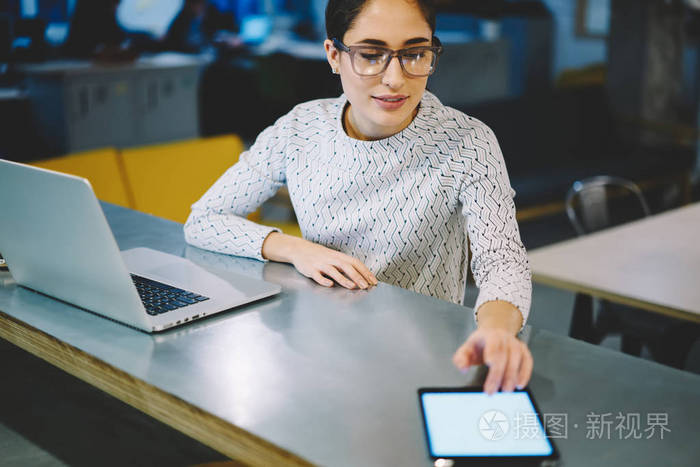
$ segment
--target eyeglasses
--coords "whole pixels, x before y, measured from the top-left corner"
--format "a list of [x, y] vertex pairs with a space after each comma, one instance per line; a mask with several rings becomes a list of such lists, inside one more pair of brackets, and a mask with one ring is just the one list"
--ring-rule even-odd
[[395, 50], [379, 46], [365, 45], [347, 46], [336, 38], [332, 39], [334, 47], [339, 50], [349, 54], [354, 72], [361, 76], [374, 76], [384, 73], [393, 57], [397, 57], [405, 74], [411, 77], [425, 77], [430, 75], [434, 72], [438, 58], [443, 50], [442, 45], [437, 37], [433, 37], [434, 46], [418, 46]]

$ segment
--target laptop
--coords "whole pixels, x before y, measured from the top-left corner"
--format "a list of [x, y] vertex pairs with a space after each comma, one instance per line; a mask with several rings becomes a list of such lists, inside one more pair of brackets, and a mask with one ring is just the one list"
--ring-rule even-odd
[[83, 178], [0, 159], [0, 249], [16, 282], [25, 287], [146, 332], [161, 331], [277, 294], [282, 290], [279, 285], [227, 271], [217, 275], [215, 269], [202, 267], [185, 258], [147, 248], [137, 248], [120, 251], [89, 181]]

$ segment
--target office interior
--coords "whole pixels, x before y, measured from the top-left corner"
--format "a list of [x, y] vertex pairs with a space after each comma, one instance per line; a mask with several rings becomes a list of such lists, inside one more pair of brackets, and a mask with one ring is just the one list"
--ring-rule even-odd
[[[330, 71], [323, 48], [325, 0], [7, 0], [0, 9], [0, 157], [87, 177], [101, 200], [183, 223], [193, 202], [251, 145], [257, 135], [298, 103], [341, 94], [339, 78]], [[494, 130], [503, 151], [515, 197], [522, 239], [528, 251], [578, 237], [565, 208], [566, 195], [577, 181], [604, 174], [632, 181], [640, 188], [653, 215], [700, 201], [700, 3], [690, 0], [437, 0], [437, 32], [445, 50], [427, 86], [442, 102], [486, 123]], [[221, 455], [2, 341], [2, 354], [13, 383], [2, 383], [3, 400], [15, 402], [0, 409], [0, 466], [4, 455], [14, 465], [94, 465], [95, 448], [85, 452], [75, 446], [113, 442], [113, 433], [83, 430], [95, 418], [111, 418], [121, 430], [125, 452], [101, 465], [124, 465], [139, 456], [144, 465], [191, 465], [226, 461]], [[564, 335], [570, 335], [576, 293], [535, 282], [530, 325]], [[249, 218], [301, 236], [287, 192], [283, 189]], [[700, 334], [696, 334], [673, 367], [700, 375]], [[596, 342], [618, 353], [626, 350], [620, 329], [615, 328]], [[177, 458], [160, 457], [135, 432], [146, 433], [151, 446], [178, 445]], [[54, 420], [59, 417], [73, 418], [79, 443]], [[660, 360], [643, 341], [633, 352], [639, 359]], [[473, 306], [478, 290], [469, 282], [464, 305]]]

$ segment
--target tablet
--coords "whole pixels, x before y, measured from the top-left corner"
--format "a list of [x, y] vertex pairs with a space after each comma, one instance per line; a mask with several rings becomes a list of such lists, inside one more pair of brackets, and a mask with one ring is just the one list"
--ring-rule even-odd
[[418, 390], [423, 422], [430, 456], [438, 466], [486, 464], [531, 465], [554, 465], [559, 457], [557, 449], [542, 422], [542, 415], [538, 410], [532, 395], [528, 389], [511, 392], [500, 392], [489, 395], [483, 392], [482, 387], [462, 387], [458, 388], [422, 388]]

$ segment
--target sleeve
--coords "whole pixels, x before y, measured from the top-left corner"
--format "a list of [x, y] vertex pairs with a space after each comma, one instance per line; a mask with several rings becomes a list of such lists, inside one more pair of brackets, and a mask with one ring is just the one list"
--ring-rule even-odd
[[257, 224], [244, 218], [279, 190], [286, 182], [286, 163], [285, 158], [289, 120], [285, 117], [280, 118], [273, 126], [269, 127], [260, 134], [251, 148], [241, 154], [239, 161], [225, 172], [192, 207], [184, 228], [185, 239], [188, 243], [197, 247], [217, 252], [252, 258], [265, 261], [262, 255], [262, 245], [268, 234], [279, 229]]
[[500, 300], [508, 302], [517, 307], [522, 314], [524, 326], [530, 310], [532, 289], [530, 268], [525, 249], [521, 241], [518, 227], [515, 216], [514, 191], [510, 185], [502, 153], [493, 131], [479, 122], [469, 134], [464, 149], [472, 148], [470, 166], [465, 172], [459, 195], [463, 213], [466, 217], [468, 234], [472, 253], [471, 267], [476, 284], [480, 290], [474, 307], [475, 311], [483, 304], [490, 301]]

